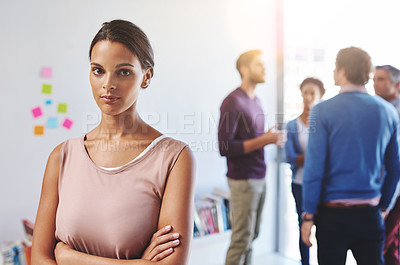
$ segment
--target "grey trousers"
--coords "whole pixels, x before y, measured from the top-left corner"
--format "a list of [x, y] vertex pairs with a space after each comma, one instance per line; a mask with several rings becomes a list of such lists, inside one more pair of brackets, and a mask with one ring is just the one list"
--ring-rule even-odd
[[265, 199], [266, 191], [265, 179], [233, 180], [228, 178], [228, 182], [231, 193], [232, 228], [231, 242], [227, 253], [225, 265], [251, 265], [252, 261], [252, 242], [258, 237], [264, 203]]

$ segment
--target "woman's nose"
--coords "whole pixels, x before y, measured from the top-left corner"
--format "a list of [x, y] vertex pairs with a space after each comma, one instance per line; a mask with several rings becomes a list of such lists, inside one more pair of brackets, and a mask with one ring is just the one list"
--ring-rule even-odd
[[116, 87], [112, 79], [111, 75], [106, 75], [106, 78], [104, 79], [103, 88], [107, 90], [112, 90], [116, 88]]

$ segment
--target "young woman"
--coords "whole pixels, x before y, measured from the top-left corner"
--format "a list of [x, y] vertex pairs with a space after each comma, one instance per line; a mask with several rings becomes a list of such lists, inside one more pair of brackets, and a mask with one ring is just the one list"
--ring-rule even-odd
[[94, 98], [102, 113], [102, 119], [97, 127], [82, 137], [69, 140], [56, 147], [49, 157], [43, 180], [42, 192], [35, 224], [32, 253], [32, 264], [86, 265], [117, 264], [151, 264], [155, 261], [160, 264], [171, 265], [187, 264], [190, 244], [193, 232], [194, 159], [190, 150], [184, 143], [165, 136], [144, 122], [140, 117], [136, 109], [139, 91], [148, 87], [153, 74], [153, 52], [147, 37], [137, 26], [127, 21], [115, 20], [104, 24], [92, 41], [89, 53], [91, 67], [90, 81]]
[[[292, 182], [292, 192], [295, 200], [299, 223], [300, 228], [302, 221], [301, 217], [302, 209], [302, 189], [303, 169], [305, 156], [305, 152], [308, 141], [309, 114], [312, 106], [318, 102], [325, 93], [325, 89], [323, 84], [320, 80], [313, 78], [306, 78], [300, 85], [301, 94], [303, 99], [303, 111], [301, 115], [287, 124], [287, 141], [285, 145], [286, 160], [291, 166], [293, 179]], [[300, 236], [299, 242], [300, 252], [303, 265], [309, 265], [309, 249], [302, 241]]]

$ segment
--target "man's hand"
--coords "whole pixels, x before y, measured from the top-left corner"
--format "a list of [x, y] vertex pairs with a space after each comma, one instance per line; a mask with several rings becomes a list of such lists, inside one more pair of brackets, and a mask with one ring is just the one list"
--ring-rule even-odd
[[150, 242], [149, 246], [145, 250], [141, 258], [146, 260], [153, 261], [159, 261], [167, 257], [173, 253], [175, 247], [177, 247], [180, 243], [179, 239], [178, 239], [180, 235], [177, 233], [169, 233], [173, 228], [169, 225], [163, 228], [162, 228], [153, 235]]
[[[311, 234], [311, 229], [314, 224], [314, 221], [307, 221], [303, 220], [301, 228], [301, 238], [304, 243], [309, 247], [313, 246], [310, 240]], [[314, 216], [306, 213], [305, 215], [305, 219], [312, 219], [313, 217]]]
[[287, 131], [285, 130], [277, 130], [277, 125], [276, 125], [272, 127], [264, 134], [264, 135], [267, 140], [267, 144], [275, 144], [279, 147], [283, 147], [287, 140]]
[[296, 165], [302, 167], [304, 166], [305, 156], [304, 154], [301, 154], [297, 156], [296, 161]]
[[386, 220], [387, 216], [388, 216], [389, 210], [385, 209], [387, 210], [381, 210], [381, 215], [384, 220]]

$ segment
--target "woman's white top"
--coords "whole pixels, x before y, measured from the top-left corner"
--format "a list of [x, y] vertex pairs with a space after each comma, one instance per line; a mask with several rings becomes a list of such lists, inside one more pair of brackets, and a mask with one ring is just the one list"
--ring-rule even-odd
[[105, 170], [114, 170], [119, 169], [128, 165], [132, 163], [140, 158], [144, 155], [157, 143], [161, 140], [167, 136], [164, 135], [162, 135], [152, 141], [149, 146], [135, 158], [126, 164], [118, 167], [109, 168], [98, 166], [101, 168]]
[[[298, 137], [300, 146], [304, 154], [307, 147], [308, 142], [309, 130], [308, 126], [304, 124], [300, 117], [296, 119], [296, 121], [298, 132]], [[293, 179], [293, 183], [297, 184], [302, 185], [303, 179], [303, 177], [304, 167], [299, 167], [294, 178]]]

